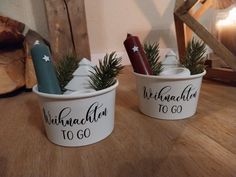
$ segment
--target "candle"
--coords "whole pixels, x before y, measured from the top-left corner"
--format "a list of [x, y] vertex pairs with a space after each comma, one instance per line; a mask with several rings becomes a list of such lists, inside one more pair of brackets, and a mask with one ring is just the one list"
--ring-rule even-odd
[[38, 83], [38, 91], [46, 93], [57, 94], [61, 94], [61, 91], [56, 75], [52, 61], [52, 58], [49, 49], [45, 44], [41, 43], [38, 41], [36, 41], [33, 46], [31, 50], [31, 53], [35, 71]]
[[216, 25], [217, 35], [219, 41], [235, 55], [236, 55], [236, 8], [233, 8], [229, 13], [227, 17], [224, 19], [218, 21]]
[[128, 34], [126, 40], [124, 41], [124, 45], [126, 49], [128, 55], [132, 65], [134, 72], [147, 75], [152, 75], [152, 71], [148, 62], [147, 58], [140, 42], [138, 38], [139, 37], [133, 36], [130, 34]]

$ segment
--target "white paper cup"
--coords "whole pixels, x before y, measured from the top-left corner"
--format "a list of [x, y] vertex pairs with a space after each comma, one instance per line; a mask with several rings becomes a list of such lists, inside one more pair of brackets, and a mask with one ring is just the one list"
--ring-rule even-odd
[[113, 131], [114, 125], [115, 100], [116, 88], [118, 85], [118, 79], [115, 84], [108, 88], [98, 91], [90, 93], [86, 93], [78, 95], [64, 95], [48, 94], [39, 92], [36, 84], [33, 88], [33, 92], [39, 96], [41, 102], [43, 113], [43, 119], [47, 136], [50, 141], [58, 145], [67, 146], [82, 146], [92, 144], [97, 142], [107, 137]]
[[151, 117], [157, 118], [161, 119], [172, 120], [182, 119], [190, 117], [195, 114], [197, 107], [198, 99], [200, 91], [202, 81], [202, 77], [206, 74], [206, 70], [203, 73], [195, 75], [187, 76], [181, 76], [174, 78], [170, 76], [157, 76], [145, 75], [134, 73], [136, 77], [136, 83], [139, 102], [139, 108], [141, 112]]

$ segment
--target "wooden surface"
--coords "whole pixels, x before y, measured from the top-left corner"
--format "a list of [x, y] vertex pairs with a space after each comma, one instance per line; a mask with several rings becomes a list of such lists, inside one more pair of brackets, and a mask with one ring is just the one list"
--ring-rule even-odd
[[86, 176], [91, 177], [152, 177], [158, 176], [163, 177], [198, 177], [202, 176], [227, 177], [231, 177], [236, 176], [236, 88], [214, 82], [204, 81], [202, 87], [197, 114], [191, 118], [177, 121], [167, 121], [151, 118], [140, 113], [137, 104], [137, 97], [135, 87], [135, 79], [131, 72], [131, 68], [127, 68], [119, 78], [120, 84], [118, 87], [117, 94], [115, 118], [115, 128], [112, 134], [104, 140], [95, 144], [77, 148], [67, 148], [58, 146], [53, 144], [47, 140], [43, 127], [41, 114], [37, 97], [32, 93], [22, 93], [14, 97], [0, 99], [0, 177], [27, 177], [31, 176], [36, 177], [82, 177]]
[[80, 59], [84, 57], [90, 59], [90, 52], [86, 20], [85, 11], [84, 0], [44, 0], [45, 4], [49, 30], [50, 42], [53, 56], [55, 61], [59, 60], [66, 55], [71, 54], [76, 54]]

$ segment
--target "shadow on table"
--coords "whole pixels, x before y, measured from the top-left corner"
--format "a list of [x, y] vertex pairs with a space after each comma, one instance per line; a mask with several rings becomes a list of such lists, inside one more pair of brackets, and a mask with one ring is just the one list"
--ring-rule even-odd
[[6, 176], [7, 172], [7, 159], [4, 157], [0, 157], [0, 176], [2, 177]]

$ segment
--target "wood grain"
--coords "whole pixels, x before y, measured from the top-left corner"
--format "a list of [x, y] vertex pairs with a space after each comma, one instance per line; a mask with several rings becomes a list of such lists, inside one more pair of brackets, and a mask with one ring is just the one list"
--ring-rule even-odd
[[24, 60], [24, 53], [23, 49], [15, 49], [17, 50], [4, 51], [0, 51], [0, 95], [3, 94], [9, 93], [22, 87], [25, 85], [25, 70], [24, 65], [25, 67]]
[[199, 19], [205, 12], [205, 11], [211, 7], [212, 7], [212, 3], [211, 0], [206, 0], [208, 1], [205, 1], [193, 15], [193, 16], [195, 19]]
[[66, 55], [71, 54], [76, 54], [79, 59], [86, 58], [90, 59], [90, 52], [88, 36], [86, 19], [85, 10], [84, 0], [44, 0], [45, 2], [47, 15], [51, 47], [53, 56], [55, 61], [58, 61]]
[[151, 118], [140, 113], [137, 104], [137, 98], [135, 84], [135, 80], [130, 67], [126, 67], [124, 72], [119, 77], [120, 84], [117, 91], [116, 109], [115, 116], [115, 128], [112, 134], [104, 140], [95, 144], [77, 148], [67, 148], [58, 146], [53, 144], [47, 140], [42, 122], [42, 117], [37, 97], [32, 93], [22, 93], [15, 97], [0, 99], [0, 111], [1, 115], [0, 122], [1, 127], [0, 132], [0, 177], [10, 177], [14, 176], [23, 177], [52, 177], [56, 176], [65, 177], [81, 177], [86, 176], [101, 177], [105, 176], [120, 177], [144, 177], [148, 176], [157, 177], [187, 177], [191, 176], [198, 177], [206, 176], [223, 177], [231, 177], [236, 175], [236, 121], [235, 117], [236, 113], [236, 88], [209, 81], [203, 81], [198, 107], [197, 114], [191, 118], [183, 120], [173, 121], [168, 121]]
[[73, 40], [71, 34], [70, 23], [68, 18], [67, 9], [66, 4], [65, 6], [64, 0], [45, 0], [45, 4], [48, 23], [49, 32], [51, 49], [52, 49], [52, 53], [54, 58], [54, 61], [58, 61], [63, 57], [68, 54], [71, 54], [75, 52], [75, 49], [73, 44]]
[[[193, 8], [193, 7], [188, 10], [188, 13], [192, 16], [197, 20], [199, 20], [201, 16], [205, 13], [205, 11], [211, 7], [212, 6], [212, 2], [209, 0], [208, 0], [204, 2], [201, 6], [196, 9]], [[193, 31], [187, 26], [185, 26], [186, 42], [187, 44], [190, 40], [191, 42], [191, 40], [193, 36]]]
[[68, 12], [69, 14], [71, 26], [71, 29], [76, 53], [79, 58], [85, 58], [90, 59], [90, 52], [89, 41], [88, 37], [87, 26], [86, 17], [84, 0], [66, 0], [67, 6], [69, 10]]

